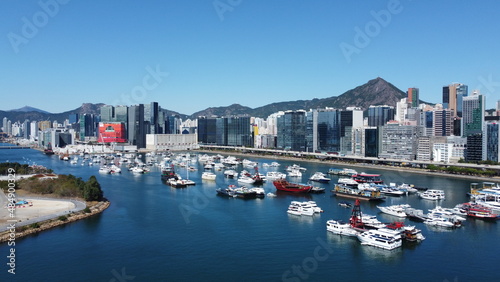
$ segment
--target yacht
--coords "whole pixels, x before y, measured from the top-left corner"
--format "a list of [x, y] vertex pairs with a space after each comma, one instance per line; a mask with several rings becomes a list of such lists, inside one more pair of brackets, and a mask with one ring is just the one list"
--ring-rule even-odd
[[253, 184], [255, 183], [255, 180], [251, 177], [247, 176], [243, 174], [241, 174], [237, 181], [239, 182], [237, 183]]
[[211, 172], [203, 172], [201, 178], [204, 180], [216, 180], [216, 174], [215, 174]]
[[292, 165], [287, 167], [286, 170], [287, 171], [289, 172], [295, 170], [304, 171], [308, 170], [306, 168], [299, 166], [301, 165], [294, 164]]
[[405, 217], [408, 215], [405, 213], [405, 209], [410, 207], [410, 206], [406, 204], [401, 204], [403, 205], [382, 206], [377, 206], [378, 209], [384, 213], [398, 217]]
[[230, 178], [231, 179], [236, 178], [238, 177], [238, 173], [234, 170], [232, 169], [228, 169], [230, 170], [226, 170], [225, 169], [224, 174], [226, 178]]
[[264, 188], [258, 187], [252, 187], [254, 188], [250, 188], [249, 191], [255, 192], [257, 197], [258, 197], [262, 198], [266, 196]]
[[352, 236], [356, 236], [358, 232], [354, 229], [352, 228], [350, 224], [340, 220], [336, 221], [337, 220], [328, 220], [326, 224], [327, 226], [327, 231], [329, 231], [335, 234], [341, 235]]
[[99, 173], [107, 174], [111, 173], [111, 171], [108, 167], [104, 166], [103, 166], [99, 168]]
[[423, 223], [431, 226], [435, 226], [442, 227], [451, 228], [455, 227], [455, 224], [453, 222], [446, 218], [442, 217], [428, 217]]
[[394, 232], [390, 232], [387, 230], [381, 229], [376, 230], [369, 230], [361, 233], [355, 234], [360, 241], [362, 245], [368, 245], [381, 248], [383, 249], [390, 250], [398, 248], [402, 246], [402, 242], [401, 235], [394, 235]]
[[443, 200], [445, 199], [445, 195], [443, 190], [429, 189], [431, 190], [426, 190], [425, 192], [419, 193], [418, 194], [420, 198], [430, 200]]
[[323, 183], [328, 183], [331, 179], [325, 176], [325, 174], [321, 172], [315, 172], [309, 179], [309, 180], [318, 182]]
[[288, 172], [288, 176], [291, 177], [302, 177], [302, 172], [300, 170], [296, 169], [297, 170], [292, 170]]
[[273, 171], [271, 171], [266, 173], [266, 178], [269, 179], [273, 180], [278, 179], [285, 179], [287, 175], [284, 173]]

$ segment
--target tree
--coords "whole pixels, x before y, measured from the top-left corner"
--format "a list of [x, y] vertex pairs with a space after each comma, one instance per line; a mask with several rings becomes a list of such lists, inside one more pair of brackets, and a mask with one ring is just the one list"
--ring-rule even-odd
[[103, 192], [100, 185], [97, 180], [95, 176], [91, 176], [87, 182], [85, 183], [83, 192], [83, 196], [86, 201], [98, 201], [102, 200], [103, 196]]

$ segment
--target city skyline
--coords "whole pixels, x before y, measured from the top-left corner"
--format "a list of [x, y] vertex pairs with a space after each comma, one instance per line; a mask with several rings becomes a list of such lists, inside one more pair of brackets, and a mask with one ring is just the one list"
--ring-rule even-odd
[[500, 46], [500, 40], [494, 36], [496, 24], [495, 12], [500, 4], [494, 1], [476, 3], [445, 1], [436, 3], [428, 1], [376, 1], [365, 3], [304, 3], [296, 1], [275, 5], [269, 2], [221, 1], [168, 2], [152, 1], [146, 3], [88, 2], [44, 0], [38, 1], [2, 1], [0, 12], [5, 23], [0, 29], [5, 38], [0, 45], [3, 66], [1, 70], [4, 99], [0, 110], [11, 110], [27, 105], [54, 113], [71, 110], [86, 102], [114, 105], [130, 105], [157, 101], [167, 109], [188, 115], [210, 107], [226, 106], [236, 103], [253, 108], [276, 102], [289, 101], [337, 96], [375, 77], [382, 77], [400, 89], [418, 88], [420, 99], [434, 103], [441, 103], [442, 87], [458, 82], [469, 86], [469, 93], [478, 88], [486, 98], [488, 108], [494, 108], [500, 87], [500, 74], [495, 66], [500, 56], [494, 51]]

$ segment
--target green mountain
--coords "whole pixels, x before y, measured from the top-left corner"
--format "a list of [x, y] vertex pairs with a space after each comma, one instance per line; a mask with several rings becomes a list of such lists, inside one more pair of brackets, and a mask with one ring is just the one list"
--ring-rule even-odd
[[348, 107], [359, 107], [365, 110], [371, 105], [384, 105], [395, 106], [402, 98], [406, 97], [406, 93], [396, 87], [382, 78], [378, 77], [360, 86], [347, 91], [339, 96], [335, 96], [327, 98], [307, 100], [289, 101], [269, 104], [264, 106], [253, 109], [236, 104], [225, 107], [209, 108], [205, 110], [197, 112], [191, 115], [191, 119], [200, 116], [205, 116], [209, 117], [215, 115], [219, 116], [240, 115], [247, 115], [257, 117], [265, 118], [271, 114], [281, 111], [292, 110], [305, 110], [329, 107], [341, 109]]

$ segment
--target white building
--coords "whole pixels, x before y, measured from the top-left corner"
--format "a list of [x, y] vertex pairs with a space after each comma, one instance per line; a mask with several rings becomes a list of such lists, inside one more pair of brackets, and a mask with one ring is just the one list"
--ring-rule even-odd
[[146, 134], [146, 149], [151, 150], [157, 151], [176, 150], [186, 150], [195, 149], [199, 148], [197, 140], [197, 134]]

